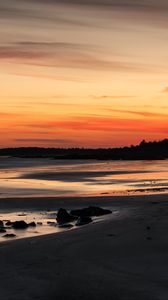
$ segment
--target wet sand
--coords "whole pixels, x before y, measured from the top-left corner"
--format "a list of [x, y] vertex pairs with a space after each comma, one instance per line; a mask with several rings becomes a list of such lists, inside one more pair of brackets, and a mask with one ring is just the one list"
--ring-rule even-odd
[[77, 196], [69, 197], [27, 197], [21, 198], [23, 197], [11, 198], [0, 198], [0, 212], [11, 210], [15, 210], [19, 211], [24, 210], [34, 210], [32, 211], [39, 210], [56, 210], [61, 207], [65, 208], [70, 209], [78, 207], [83, 207], [89, 205], [95, 205], [108, 207], [115, 206], [121, 207], [128, 206], [135, 206], [133, 205], [139, 206], [143, 203], [148, 203], [149, 202], [161, 200], [167, 202], [168, 198], [168, 193], [156, 194], [157, 193], [151, 194], [142, 194], [136, 195], [132, 194], [132, 195], [111, 196], [107, 194], [108, 195], [96, 196], [85, 196], [81, 197]]
[[28, 205], [35, 209], [41, 207], [51, 209], [61, 207], [70, 208], [96, 204], [103, 207], [119, 208], [120, 213], [107, 218], [104, 221], [87, 225], [72, 231], [2, 243], [0, 245], [0, 294], [2, 300], [29, 300], [39, 299], [52, 300], [56, 299], [63, 300], [69, 299], [100, 300], [106, 299], [123, 300], [168, 300], [168, 294], [168, 194], [155, 195], [115, 197], [75, 198], [68, 199], [30, 199], [30, 201], [19, 199], [0, 200], [1, 209], [13, 209], [24, 204], [24, 210]]

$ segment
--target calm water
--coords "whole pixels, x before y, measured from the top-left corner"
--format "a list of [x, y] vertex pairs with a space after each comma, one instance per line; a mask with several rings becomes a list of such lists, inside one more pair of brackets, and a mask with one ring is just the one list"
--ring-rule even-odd
[[116, 194], [121, 194], [151, 192], [164, 192], [168, 187], [168, 160], [160, 161], [77, 161], [70, 161], [42, 159], [24, 159], [1, 157], [0, 160], [0, 197], [24, 197], [33, 196], [65, 196], [80, 195], [84, 196], [89, 195]]
[[[19, 197], [42, 196], [69, 196], [108, 195], [112, 195], [136, 193], [151, 193], [165, 192], [168, 188], [168, 161], [104, 161], [70, 161], [42, 159], [31, 159], [5, 158], [0, 158], [0, 197]], [[37, 225], [35, 228], [29, 228], [25, 230], [14, 230], [8, 227], [6, 233], [12, 233], [16, 234], [15, 239], [59, 232], [68, 229], [59, 228], [56, 223], [56, 211], [24, 211], [4, 211], [0, 213], [0, 218], [5, 224], [7, 220], [15, 221], [16, 220], [24, 220], [28, 223], [34, 221]], [[6, 240], [4, 233], [0, 233], [0, 242]], [[113, 209], [112, 217], [118, 212]], [[53, 224], [49, 225], [50, 220]], [[37, 224], [40, 222], [42, 225]]]
[[24, 214], [22, 210], [22, 212], [12, 212], [0, 213], [0, 220], [2, 220], [4, 224], [5, 225], [7, 221], [16, 221], [23, 220], [28, 223], [32, 222], [36, 222], [36, 227], [29, 227], [25, 230], [16, 230], [12, 228], [6, 228], [6, 233], [0, 233], [0, 242], [5, 241], [7, 238], [4, 237], [5, 234], [13, 234], [17, 236], [13, 238], [10, 239], [15, 239], [24, 238], [48, 234], [61, 232], [66, 230], [65, 229], [58, 227], [56, 223], [56, 213], [51, 213], [43, 211], [41, 212], [32, 212], [34, 211], [28, 212], [24, 212]]

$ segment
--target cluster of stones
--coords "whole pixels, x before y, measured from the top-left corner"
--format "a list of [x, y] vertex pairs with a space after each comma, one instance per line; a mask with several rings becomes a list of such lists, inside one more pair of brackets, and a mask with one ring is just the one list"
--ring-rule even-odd
[[68, 210], [61, 208], [60, 208], [57, 214], [56, 220], [60, 227], [67, 227], [67, 226], [71, 227], [74, 225], [70, 224], [70, 223], [75, 221], [75, 225], [78, 226], [80, 226], [88, 224], [92, 222], [92, 217], [96, 217], [105, 215], [113, 213], [111, 212], [113, 211], [106, 209], [105, 209], [95, 206], [91, 206], [89, 207], [81, 209], [73, 210], [72, 210], [69, 212], [66, 211]]
[[[110, 214], [113, 212], [111, 210], [105, 209], [95, 206], [91, 206], [86, 208], [81, 209], [71, 210], [69, 213], [66, 209], [60, 208], [58, 211], [56, 219], [57, 223], [49, 221], [49, 222], [46, 223], [49, 225], [57, 225], [61, 228], [65, 228], [69, 229], [73, 227], [74, 225], [79, 226], [85, 225], [90, 223], [93, 221], [92, 217], [96, 217]], [[5, 221], [0, 220], [0, 233], [4, 233], [3, 237], [10, 238], [17, 236], [13, 233], [7, 233], [8, 228], [9, 229], [20, 230], [26, 229], [30, 227], [36, 227], [36, 223], [35, 222], [27, 223], [23, 220], [17, 221], [11, 222], [13, 221], [9, 221], [3, 222]], [[42, 225], [42, 223], [37, 221], [37, 225]]]
[[7, 221], [4, 225], [4, 223], [1, 219], [0, 224], [0, 233], [5, 233], [7, 234], [3, 235], [3, 237], [10, 238], [15, 237], [16, 235], [12, 233], [6, 233], [8, 228], [9, 229], [13, 229], [12, 228], [16, 230], [27, 229], [25, 228], [32, 227], [36, 227], [36, 223], [35, 222], [27, 223], [24, 221], [23, 220], [19, 221], [13, 221], [15, 222]]

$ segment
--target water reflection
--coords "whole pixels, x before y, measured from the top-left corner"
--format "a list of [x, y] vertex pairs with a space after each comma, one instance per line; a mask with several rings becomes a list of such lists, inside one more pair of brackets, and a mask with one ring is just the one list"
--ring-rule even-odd
[[109, 194], [121, 194], [130, 192], [165, 191], [168, 187], [168, 161], [109, 161], [105, 162], [97, 161], [76, 161], [40, 159], [27, 159], [9, 158], [0, 158], [0, 197], [10, 197], [43, 196], [50, 196], [95, 195], [108, 193]]
[[[50, 213], [46, 212], [36, 212], [30, 211], [32, 212], [6, 212], [0, 215], [0, 220], [3, 221], [4, 225], [6, 229], [6, 233], [0, 233], [0, 242], [4, 241], [8, 238], [4, 238], [5, 234], [11, 234], [15, 235], [14, 239], [17, 239], [30, 237], [48, 234], [61, 232], [66, 230], [65, 229], [59, 228], [56, 223], [56, 214], [53, 213], [52, 216]], [[28, 223], [34, 222], [36, 223], [36, 227], [29, 227], [23, 230], [14, 229], [11, 227], [6, 227], [5, 224], [9, 221], [13, 221], [11, 222], [17, 221], [21, 221], [19, 220], [23, 220]]]

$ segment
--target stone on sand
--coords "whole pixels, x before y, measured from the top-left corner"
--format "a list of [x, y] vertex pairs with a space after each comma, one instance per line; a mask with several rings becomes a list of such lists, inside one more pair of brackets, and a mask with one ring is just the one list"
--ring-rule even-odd
[[90, 217], [86, 216], [83, 216], [79, 217], [76, 223], [76, 226], [82, 226], [88, 224], [92, 222], [92, 219]]
[[29, 225], [24, 221], [22, 220], [20, 221], [16, 221], [12, 223], [12, 227], [15, 229], [24, 229], [28, 228]]
[[4, 224], [2, 220], [0, 220], [0, 227], [4, 227]]
[[35, 222], [31, 222], [27, 225], [30, 227], [36, 227], [36, 223]]
[[74, 210], [73, 209], [70, 213], [75, 216], [81, 217], [82, 216], [91, 216], [89, 217], [96, 216], [100, 216], [110, 214], [113, 212], [111, 210], [100, 208], [102, 207], [94, 206], [89, 206], [89, 207], [81, 209]]
[[13, 238], [17, 236], [14, 234], [6, 234], [2, 237], [9, 238]]
[[57, 214], [57, 215], [56, 219], [58, 224], [62, 224], [71, 222], [75, 220], [77, 219], [75, 218], [77, 217], [73, 216], [66, 211], [66, 209], [60, 208]]

